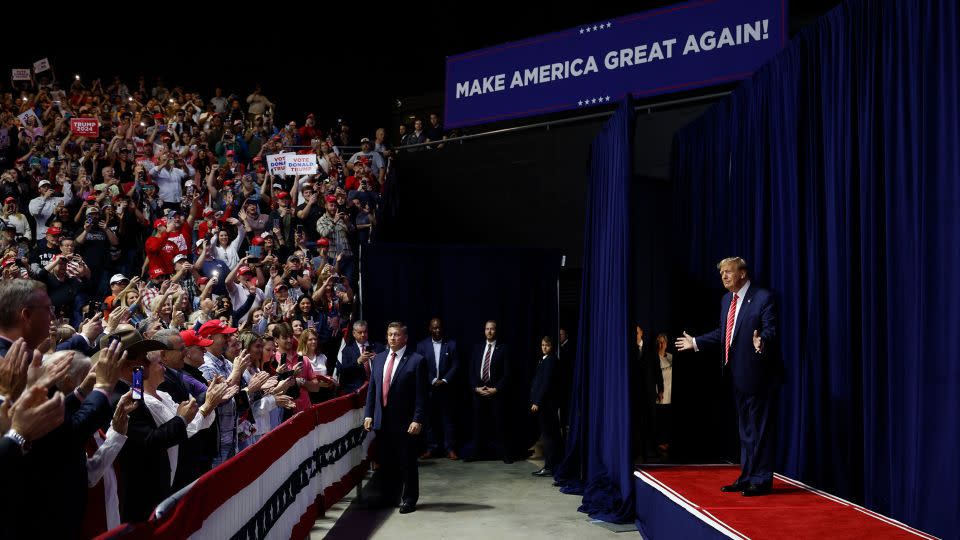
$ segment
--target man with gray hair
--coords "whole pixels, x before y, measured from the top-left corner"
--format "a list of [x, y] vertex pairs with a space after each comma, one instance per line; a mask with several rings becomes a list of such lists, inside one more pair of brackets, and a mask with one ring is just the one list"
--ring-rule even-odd
[[356, 392], [363, 384], [369, 380], [371, 363], [375, 355], [383, 351], [385, 347], [379, 343], [369, 341], [369, 333], [367, 321], [358, 320], [353, 323], [352, 333], [353, 341], [345, 346], [341, 354], [341, 360], [337, 365], [337, 371], [341, 388], [343, 393]]
[[723, 285], [729, 292], [721, 298], [719, 327], [705, 334], [694, 337], [685, 332], [675, 342], [678, 351], [699, 351], [705, 347], [718, 350], [723, 372], [732, 375], [741, 449], [741, 474], [734, 483], [721, 487], [722, 492], [741, 492], [743, 496], [765, 495], [771, 493], [777, 434], [776, 419], [777, 388], [782, 381], [782, 362], [778, 353], [777, 317], [775, 301], [770, 291], [752, 285], [749, 279], [746, 261], [738, 256], [721, 260], [717, 265]]
[[22, 337], [30, 350], [35, 349], [49, 336], [50, 326], [53, 316], [53, 305], [48, 295], [46, 286], [39, 281], [18, 279], [0, 280], [0, 356], [4, 356], [14, 341]]

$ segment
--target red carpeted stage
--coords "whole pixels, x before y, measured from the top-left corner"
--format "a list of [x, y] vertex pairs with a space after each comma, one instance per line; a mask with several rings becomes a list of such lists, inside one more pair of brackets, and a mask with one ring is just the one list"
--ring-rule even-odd
[[799, 538], [863, 539], [910, 538], [936, 538], [889, 518], [781, 475], [776, 475], [771, 496], [745, 497], [737, 493], [722, 493], [719, 488], [737, 478], [740, 468], [735, 465], [652, 465], [636, 470], [638, 528], [644, 537], [650, 539], [676, 538], [697, 539], [734, 538], [738, 539]]

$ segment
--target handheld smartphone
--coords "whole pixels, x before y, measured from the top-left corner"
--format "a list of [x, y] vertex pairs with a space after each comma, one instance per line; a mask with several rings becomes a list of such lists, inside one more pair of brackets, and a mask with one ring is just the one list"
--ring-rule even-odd
[[139, 366], [135, 368], [132, 377], [132, 382], [131, 386], [132, 392], [132, 396], [134, 400], [143, 400], [143, 368]]
[[86, 224], [88, 225], [92, 225], [93, 223], [93, 217], [91, 216], [87, 216], [86, 220]]
[[304, 229], [302, 224], [298, 224], [296, 227], [296, 230], [297, 234], [302, 235], [304, 234]]
[[262, 256], [263, 251], [262, 246], [250, 246], [247, 253], [248, 258], [250, 263], [255, 263], [259, 262], [259, 261]]
[[279, 219], [275, 219], [274, 218], [273, 223], [274, 228], [279, 229], [280, 227], [280, 221]]

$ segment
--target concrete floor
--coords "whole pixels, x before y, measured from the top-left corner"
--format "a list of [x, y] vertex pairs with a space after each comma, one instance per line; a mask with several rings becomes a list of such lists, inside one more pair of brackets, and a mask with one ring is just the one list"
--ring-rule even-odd
[[444, 459], [420, 461], [420, 498], [416, 512], [400, 516], [396, 509], [368, 509], [361, 501], [355, 501], [356, 490], [347, 498], [336, 505], [322, 518], [317, 520], [310, 536], [311, 540], [352, 540], [369, 538], [418, 540], [490, 538], [497, 540], [550, 538], [556, 540], [574, 538], [578, 540], [639, 538], [637, 532], [618, 534], [591, 523], [589, 517], [577, 511], [581, 497], [561, 494], [550, 479], [530, 476], [543, 464], [535, 461], [519, 461], [509, 465], [496, 461], [466, 463]]

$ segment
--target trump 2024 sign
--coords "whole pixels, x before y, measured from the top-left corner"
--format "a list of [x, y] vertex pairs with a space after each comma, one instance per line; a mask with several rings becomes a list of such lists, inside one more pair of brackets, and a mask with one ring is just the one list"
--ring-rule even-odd
[[614, 101], [628, 94], [641, 97], [693, 89], [746, 78], [782, 48], [787, 37], [785, 0], [699, 0], [576, 27], [568, 30], [454, 56], [447, 57], [444, 126], [451, 128], [600, 105]]

